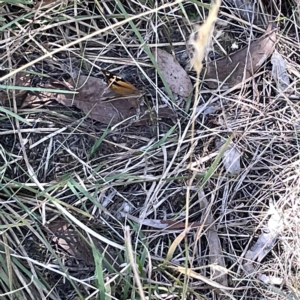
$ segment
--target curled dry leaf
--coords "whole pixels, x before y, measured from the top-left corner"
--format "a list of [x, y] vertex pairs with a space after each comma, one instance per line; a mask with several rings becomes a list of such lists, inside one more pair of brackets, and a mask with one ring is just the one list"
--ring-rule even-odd
[[157, 48], [153, 53], [154, 57], [157, 51], [157, 64], [163, 75], [166, 82], [170, 86], [171, 91], [183, 97], [188, 97], [193, 90], [193, 86], [191, 81], [187, 73], [175, 59], [173, 56], [164, 50]]
[[280, 213], [271, 201], [270, 207], [268, 212], [271, 216], [264, 231], [260, 236], [257, 241], [252, 247], [251, 249], [247, 251], [245, 257], [250, 260], [256, 260], [260, 263], [262, 260], [272, 248], [281, 232], [283, 231], [284, 227], [282, 215]]
[[[68, 107], [75, 106], [80, 109], [91, 118], [102, 123], [107, 124], [114, 125], [127, 119], [132, 119], [137, 116], [137, 110], [140, 109], [140, 103], [141, 95], [136, 93], [132, 95], [127, 95], [122, 97], [118, 95], [101, 79], [93, 77], [79, 76], [75, 83], [72, 79], [66, 82], [62, 82], [53, 80], [46, 84], [39, 84], [40, 88], [54, 89], [59, 90], [76, 90], [78, 94], [74, 94], [47, 92], [35, 92], [33, 93], [25, 91], [22, 94], [22, 99], [25, 98], [20, 106], [22, 108], [30, 106], [45, 104], [51, 100], [55, 100], [60, 103]], [[175, 120], [176, 116], [172, 110], [166, 107], [159, 107], [157, 112], [148, 110], [142, 107], [140, 113], [141, 118], [134, 123], [135, 126], [151, 125], [160, 119], [165, 118]], [[25, 77], [21, 74], [17, 77], [19, 86], [30, 86], [31, 76]], [[23, 77], [23, 82], [18, 79]]]
[[205, 81], [210, 88], [218, 88], [221, 84], [223, 89], [227, 89], [235, 85], [252, 76], [262, 65], [273, 52], [275, 48], [276, 37], [276, 33], [271, 23], [269, 24], [265, 34], [257, 40], [252, 42], [249, 47], [246, 47], [234, 53], [228, 57], [223, 58], [219, 60], [210, 62], [207, 66], [207, 71], [205, 74]]

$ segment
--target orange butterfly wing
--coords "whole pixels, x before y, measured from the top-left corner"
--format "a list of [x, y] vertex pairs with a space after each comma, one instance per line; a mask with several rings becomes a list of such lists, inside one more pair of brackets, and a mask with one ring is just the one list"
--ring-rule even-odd
[[130, 83], [124, 80], [120, 77], [106, 70], [102, 70], [102, 71], [106, 78], [106, 80], [109, 86], [116, 94], [124, 96], [135, 95], [141, 94], [140, 93], [140, 91]]

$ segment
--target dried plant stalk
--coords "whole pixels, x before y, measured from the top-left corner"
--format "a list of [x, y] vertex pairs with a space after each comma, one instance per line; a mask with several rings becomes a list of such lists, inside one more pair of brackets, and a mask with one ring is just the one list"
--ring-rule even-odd
[[197, 25], [194, 32], [191, 36], [189, 42], [194, 48], [193, 57], [191, 61], [191, 65], [197, 73], [198, 78], [202, 70], [203, 65], [202, 62], [207, 53], [207, 50], [212, 38], [212, 35], [215, 23], [216, 22], [218, 13], [222, 0], [216, 0], [210, 9], [209, 14], [206, 20], [201, 26]]

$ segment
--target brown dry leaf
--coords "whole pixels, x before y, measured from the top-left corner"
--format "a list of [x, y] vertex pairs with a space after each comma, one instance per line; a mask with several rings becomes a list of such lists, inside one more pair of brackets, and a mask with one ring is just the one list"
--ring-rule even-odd
[[[72, 79], [66, 82], [63, 82], [55, 80], [51, 80], [51, 82], [46, 84], [39, 84], [40, 88], [54, 89], [59, 90], [75, 90], [74, 87], [78, 86], [77, 94], [68, 94], [48, 92], [30, 92], [24, 91], [23, 98], [26, 92], [25, 101], [24, 99], [21, 108], [29, 106], [42, 105], [52, 100], [54, 100], [68, 107], [75, 106], [80, 109], [91, 118], [102, 123], [114, 125], [126, 119], [135, 117], [139, 108], [140, 100], [140, 95], [124, 96], [122, 97], [118, 95], [101, 79], [93, 77], [79, 76], [76, 85]], [[141, 119], [134, 123], [135, 126], [140, 126], [152, 124], [161, 118], [176, 119], [176, 116], [170, 108], [164, 107], [158, 107], [158, 113], [141, 108]], [[17, 81], [19, 86], [30, 86], [30, 76], [28, 81]], [[24, 74], [20, 74], [17, 78], [24, 78]]]
[[[91, 237], [88, 239], [86, 233], [81, 231], [77, 226], [72, 226], [66, 219], [59, 218], [50, 223], [47, 228], [48, 233], [52, 241], [76, 259], [85, 262], [88, 266], [93, 266], [95, 262], [93, 256], [92, 249], [84, 239], [81, 235], [85, 236], [88, 240], [91, 240], [95, 247], [104, 257], [107, 263], [112, 267], [119, 269], [119, 264], [116, 253], [115, 249], [104, 244], [100, 241], [93, 237]], [[79, 230], [81, 233], [80, 235]]]
[[184, 228], [184, 230], [177, 236], [169, 247], [168, 248], [170, 249], [168, 249], [165, 261], [165, 263], [170, 260], [173, 259], [174, 255], [174, 253], [177, 248], [185, 237], [186, 237], [190, 230], [189, 226], [188, 228]]
[[[65, 94], [59, 94], [52, 92], [44, 92], [25, 91], [26, 95], [26, 96], [21, 105], [20, 104], [20, 108], [23, 108], [28, 106], [31, 107], [42, 105], [52, 100], [57, 100], [61, 98], [63, 99], [69, 95]], [[38, 84], [38, 88], [50, 89], [63, 90], [73, 90], [73, 86], [72, 86], [66, 82], [57, 81], [52, 79], [50, 83], [40, 83]]]
[[44, 103], [50, 100], [54, 100], [66, 106], [75, 106], [80, 109], [91, 118], [102, 123], [114, 125], [126, 119], [136, 116], [136, 111], [140, 103], [140, 95], [113, 98], [117, 94], [110, 90], [106, 82], [99, 78], [83, 76], [79, 76], [76, 83], [71, 79], [67, 82], [63, 82], [53, 81], [49, 84], [43, 86], [43, 88], [64, 89], [64, 90], [73, 89], [73, 87], [78, 87], [77, 94], [74, 95], [70, 94], [54, 93], [50, 92], [32, 93], [28, 93], [26, 98], [21, 107], [32, 106], [35, 102]]
[[[284, 222], [283, 217], [276, 206], [270, 201], [268, 213], [271, 216], [267, 224], [263, 229], [262, 233], [259, 237], [256, 242], [251, 248], [245, 255], [245, 257], [247, 260], [247, 266], [252, 265], [252, 261], [256, 261], [261, 262], [264, 258], [272, 249], [277, 239], [282, 232], [284, 228]], [[250, 268], [246, 268], [247, 270]]]
[[[248, 274], [252, 274], [257, 272], [255, 265], [255, 261], [260, 262], [264, 259], [267, 254], [271, 251], [278, 238], [282, 233], [284, 229], [284, 217], [275, 205], [270, 201], [268, 213], [271, 216], [267, 223], [262, 230], [262, 232], [253, 246], [246, 252], [245, 257], [245, 263], [243, 264], [243, 268]], [[276, 276], [272, 276], [263, 273], [258, 273], [255, 277], [266, 284], [273, 284], [280, 285], [284, 279]]]
[[252, 42], [249, 47], [246, 47], [234, 53], [228, 57], [223, 58], [219, 60], [210, 62], [207, 66], [207, 71], [205, 75], [205, 81], [209, 87], [214, 89], [219, 87], [224, 82], [222, 86], [223, 89], [227, 89], [237, 84], [242, 82], [253, 75], [273, 52], [275, 48], [276, 37], [276, 33], [271, 23], [269, 24], [265, 34], [257, 40]]
[[73, 97], [61, 95], [57, 100], [59, 102], [64, 105], [69, 106], [73, 105], [80, 109], [85, 113], [88, 113], [90, 118], [103, 123], [114, 125], [124, 120], [135, 116], [140, 103], [140, 95], [136, 96], [137, 95], [107, 99], [108, 97], [114, 95], [108, 88], [107, 84], [101, 79], [92, 77], [80, 76], [77, 82], [77, 87], [82, 87], [77, 90], [78, 93]]
[[69, 222], [61, 218], [52, 222], [48, 225], [48, 229], [53, 233], [52, 237], [52, 241], [78, 260], [81, 260], [90, 265], [94, 262], [91, 248], [87, 244], [84, 240], [75, 229], [75, 228], [71, 226]]
[[173, 56], [164, 50], [158, 48], [152, 52], [155, 57], [157, 50], [157, 62], [158, 66], [162, 73], [172, 92], [173, 92], [183, 97], [188, 97], [193, 90], [193, 86], [191, 81], [187, 73], [175, 59]]
[[[53, 89], [74, 90], [74, 86], [79, 86], [78, 93], [73, 96], [72, 94], [67, 94], [47, 92], [33, 93], [28, 93], [20, 108], [31, 106], [31, 107], [38, 103], [39, 105], [44, 104], [51, 100], [55, 100], [68, 107], [75, 106], [80, 109], [85, 113], [89, 113], [89, 117], [100, 122], [113, 125], [124, 120], [135, 116], [140, 103], [140, 95], [125, 96], [121, 97], [108, 87], [107, 83], [101, 79], [92, 77], [80, 76], [76, 85], [71, 79], [67, 82], [54, 81], [39, 87]], [[158, 113], [141, 108], [141, 119], [134, 123], [135, 126], [141, 126], [156, 123], [158, 119], [165, 118], [175, 120], [176, 116], [170, 108], [164, 107], [158, 107]]]

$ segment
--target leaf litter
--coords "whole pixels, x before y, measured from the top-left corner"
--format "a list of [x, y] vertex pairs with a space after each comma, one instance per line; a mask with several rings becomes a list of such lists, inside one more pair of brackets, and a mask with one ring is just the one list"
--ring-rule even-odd
[[277, 88], [279, 92], [284, 92], [288, 93], [287, 89], [289, 88], [290, 82], [289, 77], [287, 73], [287, 68], [286, 63], [283, 57], [279, 54], [277, 50], [275, 50], [271, 58], [272, 68], [272, 75], [276, 83]]
[[63, 82], [53, 82], [46, 86], [49, 87], [59, 86], [63, 89], [69, 89], [78, 92], [74, 95], [55, 93], [47, 92], [49, 93], [28, 94], [22, 106], [23, 108], [36, 102], [45, 102], [53, 99], [62, 104], [68, 107], [74, 106], [82, 110], [86, 115], [95, 120], [107, 124], [114, 125], [122, 121], [135, 117], [140, 103], [140, 95], [136, 96], [137, 95], [122, 97], [117, 96], [108, 86], [106, 82], [99, 78], [89, 76], [89, 77], [81, 75], [76, 80], [70, 79], [65, 83]]
[[113, 259], [116, 255], [113, 249], [109, 249], [104, 246], [102, 242], [95, 238], [90, 236], [88, 238], [87, 234], [75, 225], [70, 224], [68, 221], [60, 217], [59, 217], [48, 224], [45, 228], [48, 233], [49, 239], [58, 246], [77, 260], [81, 261], [88, 266], [94, 266], [95, 263], [91, 247], [89, 246], [88, 241], [91, 241], [102, 254], [111, 267], [119, 268], [117, 261]]
[[186, 98], [192, 93], [193, 89], [193, 85], [190, 78], [187, 73], [184, 69], [172, 55], [163, 49], [158, 48], [153, 50], [153, 54], [157, 59], [157, 64], [166, 81], [169, 86], [171, 91], [181, 96]]
[[[207, 122], [207, 117], [197, 121], [197, 130], [198, 134], [194, 142], [198, 143], [195, 154], [200, 156], [197, 176], [201, 178], [211, 164], [210, 154], [219, 152], [214, 140], [220, 136], [225, 137], [232, 132], [237, 133], [245, 150], [243, 174], [239, 176], [229, 176], [227, 183], [222, 169], [214, 174], [206, 184], [204, 197], [211, 197], [212, 207], [207, 199], [202, 205], [201, 216], [197, 215], [197, 222], [188, 221], [188, 227], [198, 226], [200, 232], [193, 237], [191, 231], [185, 236], [192, 242], [196, 241], [194, 245], [195, 257], [189, 256], [192, 251], [187, 254], [192, 266], [196, 268], [202, 268], [202, 277], [195, 272], [189, 272], [183, 262], [179, 261], [182, 276], [190, 275], [197, 280], [189, 279], [191, 283], [198, 285], [200, 281], [206, 282], [210, 287], [201, 286], [197, 292], [196, 297], [200, 298], [200, 293], [205, 294], [209, 298], [219, 298], [215, 289], [223, 289], [227, 283], [217, 285], [213, 278], [217, 275], [214, 271], [222, 271], [219, 278], [227, 277], [228, 288], [236, 298], [240, 298], [242, 293], [246, 297], [254, 293], [267, 300], [265, 286], [258, 284], [257, 278], [266, 284], [278, 284], [280, 277], [268, 275], [272, 272], [277, 273], [282, 266], [270, 265], [269, 256], [264, 256], [265, 261], [258, 262], [255, 257], [251, 262], [255, 272], [243, 273], [245, 246], [252, 238], [258, 240], [261, 234], [268, 233], [265, 229], [260, 233], [256, 233], [257, 216], [261, 216], [267, 205], [265, 197], [274, 196], [285, 206], [296, 210], [298, 196], [297, 192], [293, 197], [287, 198], [292, 191], [291, 184], [297, 186], [297, 180], [294, 171], [286, 171], [289, 168], [300, 169], [290, 163], [294, 157], [298, 157], [298, 149], [293, 150], [291, 145], [295, 140], [295, 131], [290, 130], [288, 126], [294, 127], [287, 114], [283, 114], [280, 105], [280, 101], [273, 101], [274, 93], [268, 95], [268, 88], [272, 86], [265, 77], [262, 84], [258, 83], [262, 95], [256, 100], [251, 98], [251, 88], [246, 87], [235, 94], [217, 93], [212, 92], [214, 98], [218, 98], [222, 112], [228, 116], [228, 122], [223, 122], [221, 127], [216, 123]], [[139, 212], [143, 203], [147, 202], [151, 208], [147, 213], [157, 215], [157, 219], [132, 220], [140, 225], [161, 229], [172, 229], [185, 228], [186, 222], [176, 222], [185, 206], [181, 200], [187, 176], [185, 162], [178, 160], [185, 156], [190, 137], [182, 138], [183, 146], [176, 148], [177, 140], [172, 137], [171, 141], [167, 140], [160, 144], [156, 151], [148, 151], [147, 156], [139, 160], [139, 153], [135, 153], [133, 157], [120, 151], [116, 160], [117, 155], [111, 152], [109, 148], [101, 145], [103, 153], [91, 164], [83, 159], [84, 163], [94, 169], [101, 170], [93, 175], [83, 171], [68, 168], [69, 163], [65, 164], [64, 174], [75, 174], [80, 176], [80, 182], [89, 194], [93, 194], [98, 198], [99, 187], [104, 190], [109, 184], [116, 192], [110, 201], [117, 203], [121, 197], [134, 204]], [[142, 248], [149, 252], [149, 258], [145, 263], [138, 261], [141, 273], [146, 269], [149, 273], [148, 278], [152, 278], [157, 275], [156, 269], [152, 267], [152, 255], [154, 250], [156, 258], [163, 259], [166, 252], [166, 241], [172, 243], [174, 236], [162, 237], [165, 232], [155, 230], [150, 239], [147, 234], [143, 241], [150, 241], [149, 248]], [[133, 128], [126, 127], [122, 132], [123, 141], [117, 133], [113, 136], [114, 148], [123, 143], [125, 150], [129, 148], [134, 144], [128, 144], [128, 139], [133, 139], [139, 149], [150, 149], [152, 138], [135, 133], [131, 135], [127, 131]], [[268, 252], [270, 256], [279, 254], [275, 262], [281, 262], [285, 255], [280, 256], [280, 248], [288, 251], [291, 244], [288, 240], [297, 241], [295, 233], [296, 217], [288, 222], [295, 222], [291, 227], [288, 238], [279, 240], [278, 236], [273, 240], [280, 243], [277, 249]], [[231, 158], [229, 154], [226, 162], [223, 155], [223, 162], [226, 171], [234, 174], [235, 170], [239, 171], [240, 167], [231, 168], [232, 163], [235, 159], [240, 160], [240, 153], [236, 152]], [[212, 226], [217, 221], [221, 211], [220, 206], [221, 201], [229, 200], [224, 209], [225, 224]], [[80, 196], [80, 201], [71, 204], [80, 206], [84, 202], [83, 208], [90, 211], [97, 206]], [[75, 97], [60, 94], [61, 101], [65, 101], [69, 105], [73, 105]], [[174, 253], [179, 259], [184, 259], [179, 243]], [[67, 253], [79, 260], [84, 248], [77, 253], [68, 251], [66, 247]], [[192, 205], [198, 205], [203, 196], [196, 193], [196, 202], [191, 198]], [[58, 235], [62, 243], [73, 245], [64, 235]], [[218, 111], [209, 107], [207, 111], [202, 107], [204, 116]], [[283, 289], [288, 288], [290, 274], [286, 274]], [[59, 94], [45, 95], [44, 100], [56, 99]], [[198, 94], [203, 102], [209, 103], [212, 98], [206, 98], [204, 94]], [[218, 260], [218, 256], [225, 258], [227, 270]], [[75, 85], [65, 86], [61, 83], [61, 88], [73, 90]], [[270, 269], [270, 273], [256, 272], [260, 268]], [[290, 103], [284, 102], [286, 113], [289, 108], [294, 108]], [[157, 115], [156, 108], [150, 111], [151, 119]], [[129, 178], [119, 176], [113, 179], [114, 174], [129, 174]], [[279, 168], [285, 169], [285, 174], [277, 176]], [[139, 246], [139, 240], [132, 234], [133, 242]], [[53, 196], [61, 197], [59, 188], [57, 194], [53, 191]], [[166, 165], [170, 166], [167, 172], [161, 171]], [[195, 206], [187, 211], [194, 214]], [[267, 240], [262, 238], [262, 244], [268, 245]], [[211, 271], [204, 269], [209, 262]], [[146, 145], [139, 144], [142, 139], [146, 140]], [[136, 247], [137, 260], [139, 253], [140, 247]], [[198, 192], [200, 182], [194, 184]], [[160, 268], [161, 275], [165, 275], [164, 268]], [[42, 144], [42, 150], [47, 150], [47, 145]], [[184, 128], [185, 124], [180, 118], [180, 125]], [[245, 286], [244, 290], [239, 292], [240, 285]], [[284, 57], [286, 61], [293, 62], [289, 57]], [[86, 147], [85, 141], [81, 144], [75, 145]], [[202, 228], [214, 230], [201, 232]], [[173, 112], [166, 110], [164, 116]], [[52, 150], [49, 142], [49, 156]], [[63, 140], [64, 146], [68, 147], [67, 142]], [[98, 91], [98, 101], [102, 92]], [[292, 115], [297, 123], [297, 115]], [[168, 204], [170, 208], [162, 212]], [[241, 62], [245, 65], [245, 56]], [[253, 89], [257, 83], [253, 80]], [[232, 144], [233, 150], [238, 145]], [[233, 276], [233, 280], [229, 279], [228, 275]], [[73, 234], [72, 230], [68, 226], [69, 232]], [[161, 282], [165, 283], [166, 275]], [[163, 122], [159, 122], [160, 130]], [[289, 184], [290, 177], [294, 181]], [[211, 248], [215, 248], [215, 252], [211, 252]], [[241, 83], [247, 77], [242, 77]], [[31, 156], [36, 151], [30, 151]], [[75, 236], [75, 242], [80, 240]], [[60, 171], [57, 179], [62, 175]], [[291, 258], [286, 255], [287, 261]], [[31, 180], [26, 178], [24, 182]], [[109, 177], [109, 183], [105, 180]], [[168, 284], [172, 285], [172, 279]], [[36, 202], [41, 200], [37, 197]], [[275, 105], [272, 109], [268, 107]], [[169, 159], [174, 156], [174, 160]], [[101, 217], [105, 217], [104, 212]]]
[[203, 214], [201, 221], [203, 225], [209, 226], [206, 232], [207, 242], [208, 240], [209, 253], [209, 257], [211, 268], [211, 274], [214, 274], [215, 281], [223, 285], [224, 286], [228, 286], [227, 270], [220, 240], [217, 229], [215, 224], [215, 220], [211, 211], [211, 206], [207, 199], [203, 189], [198, 192], [199, 205], [201, 210], [205, 211], [205, 214]]
[[[262, 234], [258, 238], [254, 245], [246, 252], [245, 257], [244, 269], [249, 273], [252, 273], [255, 269], [255, 262], [261, 262], [265, 257], [272, 249], [277, 239], [282, 233], [284, 227], [283, 216], [272, 202], [271, 200], [269, 209], [267, 213], [270, 217], [265, 228], [262, 229]], [[271, 276], [261, 273], [260, 272], [257, 276], [261, 281], [267, 284], [282, 284], [283, 279], [275, 276]]]
[[[226, 150], [223, 154], [222, 157], [222, 161], [226, 171], [227, 172], [231, 174], [238, 174], [241, 172], [241, 168], [240, 164], [241, 154], [239, 150], [238, 149], [236, 144], [232, 142], [231, 141]], [[216, 146], [219, 151], [220, 151], [225, 142], [224, 140], [217, 140], [216, 142]]]
[[205, 82], [210, 88], [215, 89], [219, 87], [223, 89], [228, 89], [238, 84], [243, 82], [255, 74], [267, 59], [273, 52], [275, 48], [276, 38], [276, 31], [272, 22], [267, 27], [265, 34], [257, 40], [251, 42], [249, 48], [248, 46], [228, 56], [218, 60], [209, 62], [206, 67], [206, 71], [204, 72]]
[[[141, 93], [134, 93], [131, 95], [126, 95], [122, 96], [114, 91], [104, 80], [95, 77], [80, 75], [78, 78], [65, 81], [61, 81], [50, 79], [46, 84], [40, 83], [38, 87], [50, 89], [76, 91], [75, 94], [48, 92], [32, 92], [22, 91], [17, 95], [19, 100], [20, 108], [42, 106], [51, 101], [55, 100], [59, 103], [65, 106], [70, 107], [74, 106], [83, 111], [87, 116], [96, 121], [106, 124], [115, 125], [121, 122], [134, 124], [136, 126], [141, 126], [148, 125], [162, 118], [175, 120], [176, 116], [173, 110], [167, 107], [163, 107], [159, 106], [157, 110], [153, 109], [148, 109], [141, 105], [142, 97]], [[17, 73], [18, 85], [29, 86], [32, 76], [24, 72]], [[4, 104], [8, 99], [6, 94], [2, 94], [1, 100]]]

